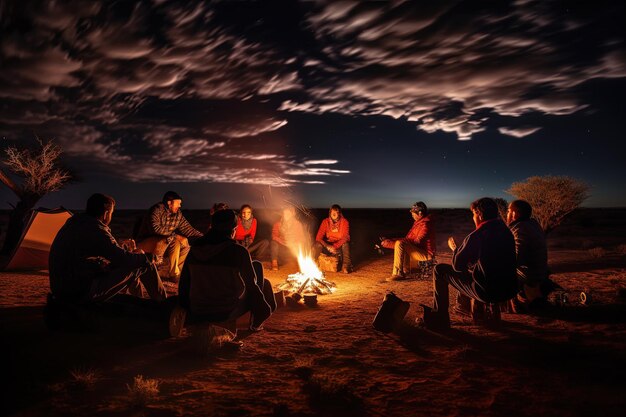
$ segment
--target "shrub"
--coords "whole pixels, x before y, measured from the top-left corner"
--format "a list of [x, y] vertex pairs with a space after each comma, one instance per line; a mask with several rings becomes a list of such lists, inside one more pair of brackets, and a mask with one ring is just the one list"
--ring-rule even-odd
[[560, 224], [564, 218], [580, 205], [583, 201], [589, 197], [589, 186], [581, 181], [565, 176], [533, 176], [522, 182], [515, 182], [506, 192], [520, 199], [526, 200], [533, 207], [533, 216], [540, 224], [546, 234], [548, 233]]
[[69, 372], [73, 378], [72, 382], [73, 386], [78, 389], [85, 390], [93, 387], [100, 378], [98, 374], [95, 370], [89, 369], [75, 369]]
[[126, 385], [129, 392], [129, 403], [134, 406], [144, 406], [157, 397], [159, 393], [159, 382], [155, 379], [145, 379], [141, 374], [135, 377], [132, 385]]
[[605, 256], [607, 252], [604, 248], [600, 247], [596, 247], [589, 249], [588, 252], [591, 257], [595, 259], [599, 259]]

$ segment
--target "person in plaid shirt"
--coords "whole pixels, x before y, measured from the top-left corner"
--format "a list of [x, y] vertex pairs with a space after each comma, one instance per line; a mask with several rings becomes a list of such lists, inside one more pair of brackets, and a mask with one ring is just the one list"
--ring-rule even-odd
[[164, 194], [162, 201], [154, 205], [149, 209], [149, 213], [144, 217], [137, 236], [137, 247], [155, 256], [157, 264], [163, 263], [163, 258], [167, 257], [169, 264], [168, 274], [162, 274], [163, 279], [169, 278], [172, 282], [178, 282], [186, 258], [190, 249], [189, 238], [197, 238], [204, 235], [196, 229], [186, 220], [181, 211], [182, 199], [176, 192], [169, 191]]

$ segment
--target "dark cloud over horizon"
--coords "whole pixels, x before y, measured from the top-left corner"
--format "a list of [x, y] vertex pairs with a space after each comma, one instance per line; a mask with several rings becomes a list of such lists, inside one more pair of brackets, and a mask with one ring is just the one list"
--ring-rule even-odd
[[0, 134], [12, 142], [37, 135], [56, 138], [74, 165], [126, 182], [211, 182], [283, 186], [327, 183], [332, 179], [355, 174], [346, 152], [305, 152], [288, 145], [300, 137], [288, 127], [301, 115], [317, 116], [322, 124], [330, 114], [359, 118], [389, 117], [413, 128], [417, 137], [447, 133], [462, 141], [475, 141], [484, 132], [522, 140], [542, 132], [545, 120], [598, 111], [581, 91], [596, 80], [623, 80], [626, 75], [623, 20], [624, 5], [613, 2], [565, 2], [522, 0], [506, 2], [439, 1], [337, 2], [251, 2], [89, 1], [51, 2], [27, 0], [0, 5]]

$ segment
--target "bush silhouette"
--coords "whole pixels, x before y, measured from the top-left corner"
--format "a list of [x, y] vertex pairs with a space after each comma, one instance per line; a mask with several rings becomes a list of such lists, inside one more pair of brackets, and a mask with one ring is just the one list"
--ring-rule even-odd
[[589, 197], [589, 186], [582, 182], [573, 178], [565, 176], [533, 176], [522, 182], [513, 183], [506, 192], [520, 199], [526, 200], [533, 207], [533, 216], [540, 224], [545, 233], [547, 234], [560, 224], [564, 218], [580, 205], [583, 201]]

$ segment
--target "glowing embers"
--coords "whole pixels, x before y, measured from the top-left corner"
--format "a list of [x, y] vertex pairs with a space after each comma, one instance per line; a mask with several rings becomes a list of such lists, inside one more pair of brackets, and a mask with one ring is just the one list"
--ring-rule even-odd
[[300, 249], [298, 256], [298, 261], [300, 272], [288, 275], [286, 282], [278, 285], [277, 289], [299, 294], [316, 294], [321, 295], [333, 293], [336, 288], [336, 284], [325, 279], [324, 275], [314, 262], [310, 255], [305, 255]]

